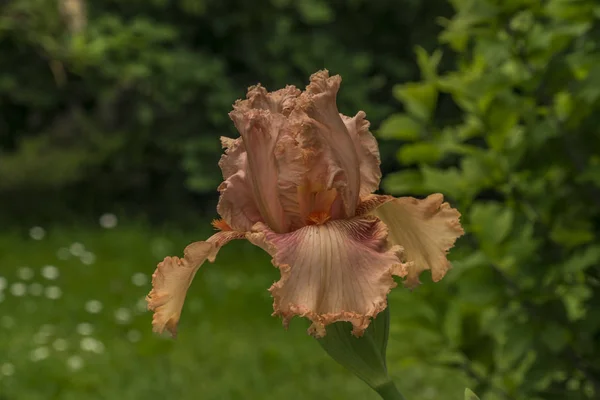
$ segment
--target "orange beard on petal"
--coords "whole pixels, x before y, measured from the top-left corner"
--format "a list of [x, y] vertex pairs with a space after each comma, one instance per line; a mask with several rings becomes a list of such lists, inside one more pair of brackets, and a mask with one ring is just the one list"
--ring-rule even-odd
[[216, 230], [225, 231], [231, 231], [232, 229], [227, 223], [227, 222], [222, 219], [214, 219], [211, 224]]
[[331, 217], [329, 213], [320, 211], [318, 212], [312, 212], [308, 215], [307, 220], [307, 225], [319, 225], [323, 224], [328, 221]]

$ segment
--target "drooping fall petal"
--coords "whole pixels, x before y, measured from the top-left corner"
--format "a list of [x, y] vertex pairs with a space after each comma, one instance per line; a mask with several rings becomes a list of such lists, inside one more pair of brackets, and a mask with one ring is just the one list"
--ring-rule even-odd
[[319, 132], [346, 177], [345, 185], [340, 191], [343, 200], [346, 217], [352, 217], [358, 203], [360, 188], [360, 180], [359, 161], [355, 145], [337, 109], [336, 98], [342, 78], [338, 75], [331, 77], [326, 69], [313, 74], [310, 78], [310, 83], [297, 101], [297, 105], [310, 117], [310, 121]]
[[433, 194], [422, 200], [410, 197], [394, 198], [390, 196], [379, 196], [373, 195], [366, 198], [358, 207], [358, 214], [369, 213], [377, 217], [386, 224], [389, 229], [389, 240], [391, 244], [400, 245], [404, 248], [403, 259], [408, 264], [408, 273], [404, 284], [411, 289], [419, 284], [419, 275], [425, 270], [431, 270], [432, 278], [436, 282], [442, 279], [451, 266], [446, 256], [447, 252], [454, 244], [456, 239], [464, 234], [459, 221], [460, 213], [447, 203], [443, 202], [443, 194]]
[[167, 257], [159, 263], [152, 277], [152, 290], [147, 297], [148, 309], [154, 311], [152, 325], [155, 332], [161, 333], [166, 329], [174, 336], [188, 289], [197, 271], [206, 260], [213, 262], [220, 248], [231, 240], [245, 238], [243, 233], [232, 231], [223, 231], [211, 236], [207, 241], [195, 242], [186, 247], [184, 251], [184, 258], [172, 257]]
[[325, 334], [325, 326], [336, 321], [348, 321], [352, 323], [354, 335], [360, 336], [368, 326], [371, 318], [387, 307], [387, 294], [396, 284], [391, 275], [405, 276], [406, 270], [400, 259], [401, 246], [389, 247], [387, 243], [387, 227], [375, 217], [368, 216], [343, 220], [333, 220], [321, 225], [311, 225], [289, 233], [277, 234], [261, 223], [257, 224], [248, 238], [253, 243], [262, 247], [272, 255], [274, 265], [280, 269], [281, 279], [269, 289], [274, 299], [274, 315], [282, 316], [285, 326], [294, 315], [306, 317], [313, 322], [308, 332], [319, 338]]
[[275, 148], [280, 131], [284, 128], [285, 118], [282, 114], [275, 114], [268, 111], [257, 109], [248, 110], [243, 107], [233, 106], [236, 108], [229, 114], [242, 137], [247, 155], [247, 172], [255, 202], [265, 222], [276, 232], [285, 232], [290, 224], [282, 207], [279, 196], [278, 183], [278, 174], [275, 155]]

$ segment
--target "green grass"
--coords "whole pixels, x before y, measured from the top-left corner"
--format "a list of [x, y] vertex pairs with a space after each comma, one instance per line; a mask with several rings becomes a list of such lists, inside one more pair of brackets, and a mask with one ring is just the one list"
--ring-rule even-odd
[[[177, 231], [150, 229], [140, 223], [109, 229], [97, 227], [50, 229], [42, 240], [35, 240], [20, 232], [0, 233], [0, 287], [5, 286], [0, 297], [0, 400], [74, 400], [101, 399], [122, 400], [175, 399], [179, 400], [272, 399], [378, 399], [377, 395], [362, 382], [327, 357], [317, 342], [306, 334], [307, 322], [297, 319], [286, 332], [277, 318], [271, 317], [272, 305], [267, 289], [279, 276], [267, 255], [247, 242], [237, 241], [224, 248], [214, 264], [207, 263], [197, 275], [188, 295], [179, 328], [179, 336], [174, 341], [151, 333], [151, 314], [145, 310], [144, 298], [150, 288], [150, 276], [157, 262], [167, 255], [180, 255], [186, 244], [210, 234], [209, 230], [185, 235]], [[468, 382], [460, 372], [430, 366], [413, 356], [404, 356], [411, 343], [410, 332], [394, 321], [394, 309], [412, 308], [410, 292], [397, 288], [392, 296], [392, 324], [388, 360], [391, 374], [408, 399], [459, 399]], [[56, 266], [60, 275], [51, 280], [53, 269], [46, 265]]]

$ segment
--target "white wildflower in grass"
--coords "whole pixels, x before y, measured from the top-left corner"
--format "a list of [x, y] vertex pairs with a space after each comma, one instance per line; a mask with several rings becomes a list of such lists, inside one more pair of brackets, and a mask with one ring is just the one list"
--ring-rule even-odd
[[85, 303], [85, 310], [90, 313], [95, 314], [101, 312], [103, 308], [103, 304], [98, 300], [90, 300]]
[[87, 323], [83, 322], [85, 323], [79, 323], [76, 328], [77, 333], [83, 336], [87, 336], [92, 334], [94, 330], [93, 327], [90, 323]]
[[19, 267], [17, 271], [17, 276], [22, 280], [31, 280], [34, 276], [34, 272], [32, 268], [28, 267]]
[[52, 300], [56, 300], [60, 298], [62, 295], [62, 290], [60, 287], [56, 286], [50, 286], [45, 288], [44, 293], [47, 298]]
[[107, 229], [111, 229], [116, 227], [118, 222], [117, 216], [111, 213], [104, 213], [99, 219], [99, 223], [101, 227]]
[[82, 357], [78, 355], [73, 355], [68, 358], [66, 363], [68, 368], [73, 371], [77, 371], [83, 368], [84, 364], [84, 361]]
[[34, 226], [29, 230], [29, 234], [32, 239], [37, 240], [42, 240], [45, 236], [46, 235], [46, 231], [42, 227], [38, 226]]
[[119, 308], [114, 312], [114, 316], [117, 323], [122, 324], [126, 324], [130, 322], [132, 317], [131, 312], [129, 309], [125, 308]]
[[27, 291], [27, 288], [25, 284], [21, 282], [16, 282], [11, 285], [9, 290], [12, 295], [16, 297], [20, 297], [25, 295]]
[[58, 278], [60, 274], [59, 269], [55, 266], [51, 265], [47, 265], [42, 268], [42, 269], [41, 273], [44, 278], [48, 280], [54, 280]]
[[138, 272], [133, 275], [131, 279], [132, 283], [136, 286], [143, 286], [147, 284], [148, 280], [148, 276], [144, 273]]

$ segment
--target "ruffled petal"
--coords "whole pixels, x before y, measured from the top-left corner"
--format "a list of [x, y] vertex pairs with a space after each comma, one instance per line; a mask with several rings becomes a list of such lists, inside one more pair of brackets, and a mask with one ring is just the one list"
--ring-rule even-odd
[[303, 195], [298, 188], [303, 185], [308, 169], [306, 156], [297, 139], [297, 136], [293, 129], [285, 129], [280, 135], [276, 145], [275, 152], [278, 174], [278, 186], [281, 204], [284, 211], [289, 220], [290, 225], [288, 230], [294, 230], [302, 227], [305, 223], [306, 216], [301, 208], [302, 199]]
[[332, 156], [345, 175], [345, 184], [340, 190], [344, 205], [345, 217], [352, 217], [358, 203], [360, 188], [360, 177], [359, 162], [355, 145], [338, 111], [336, 103], [336, 97], [342, 78], [338, 75], [331, 77], [326, 69], [313, 74], [310, 78], [310, 83], [297, 101], [297, 106], [311, 118], [306, 122], [313, 125], [327, 145], [331, 152]]
[[222, 171], [223, 177], [226, 180], [240, 170], [245, 170], [247, 166], [247, 158], [245, 146], [241, 138], [234, 139], [226, 137], [222, 137], [220, 138], [222, 146], [225, 150], [225, 152], [221, 157], [218, 164]]
[[389, 240], [391, 244], [400, 245], [404, 248], [403, 261], [407, 262], [408, 270], [405, 285], [410, 288], [416, 287], [419, 283], [419, 275], [425, 270], [431, 270], [432, 280], [436, 282], [442, 279], [451, 266], [446, 255], [457, 239], [465, 233], [460, 224], [460, 213], [443, 200], [443, 194], [433, 194], [422, 200], [409, 197], [394, 198], [390, 196], [379, 196], [373, 195], [364, 199], [357, 209], [357, 214], [369, 213], [377, 217], [386, 224], [389, 229]]
[[282, 114], [275, 114], [268, 111], [256, 109], [246, 110], [242, 108], [236, 108], [229, 114], [236, 127], [241, 134], [246, 151], [247, 163], [247, 174], [256, 205], [264, 221], [276, 232], [285, 232], [290, 225], [282, 207], [279, 196], [278, 181], [278, 173], [275, 154], [275, 148], [280, 132], [285, 127], [286, 119]]
[[221, 137], [221, 143], [225, 151], [219, 162], [219, 167], [221, 168], [224, 180], [218, 188], [221, 195], [217, 207], [217, 211], [228, 225], [235, 230], [242, 231], [248, 231], [257, 222], [262, 221], [262, 217], [257, 207], [247, 174], [247, 155], [242, 138], [233, 139], [225, 137]]
[[278, 154], [279, 186], [283, 205], [286, 212], [292, 219], [292, 230], [297, 229], [305, 225], [310, 214], [316, 212], [325, 212], [331, 217], [339, 218], [344, 215], [341, 199], [337, 203], [335, 199], [340, 198], [339, 190], [346, 185], [345, 174], [333, 157], [330, 149], [320, 136], [320, 132], [310, 123], [310, 119], [302, 112], [295, 110], [290, 118], [290, 125], [287, 134], [282, 137], [279, 143], [281, 150]]
[[231, 176], [218, 187], [219, 192], [221, 193], [217, 207], [217, 212], [229, 226], [238, 231], [249, 231], [256, 222], [263, 221], [261, 214], [256, 204], [254, 196], [249, 179], [245, 170], [240, 170]]
[[312, 225], [286, 234], [277, 234], [261, 223], [257, 224], [247, 239], [263, 248], [272, 255], [274, 265], [280, 269], [281, 279], [269, 289], [274, 299], [274, 315], [282, 316], [286, 326], [294, 315], [306, 317], [313, 322], [308, 332], [317, 337], [325, 335], [325, 326], [337, 321], [348, 321], [353, 324], [353, 335], [360, 336], [369, 325], [371, 319], [387, 307], [387, 293], [396, 285], [392, 275], [404, 276], [407, 270], [400, 260], [401, 246], [387, 247], [387, 227], [375, 217], [368, 216], [346, 220], [334, 220], [321, 225]]
[[379, 188], [381, 177], [379, 148], [375, 138], [369, 130], [370, 124], [366, 119], [366, 115], [363, 111], [359, 111], [354, 117], [341, 116], [348, 131], [354, 142], [359, 161], [360, 177], [360, 196], [366, 196], [372, 193]]
[[240, 100], [233, 106], [236, 108], [241, 110], [258, 109], [267, 110], [273, 113], [282, 114], [288, 116], [295, 105], [296, 98], [300, 95], [301, 91], [292, 85], [288, 85], [284, 88], [273, 92], [268, 92], [261, 84], [249, 87], [247, 94], [247, 100]]
[[176, 336], [177, 326], [188, 289], [197, 271], [206, 260], [213, 262], [220, 248], [231, 240], [245, 238], [244, 233], [232, 231], [218, 232], [206, 241], [196, 242], [186, 247], [184, 251], [184, 258], [172, 257], [167, 257], [159, 263], [152, 277], [153, 288], [147, 297], [148, 309], [154, 312], [152, 324], [154, 332], [161, 333], [166, 329], [174, 336]]

